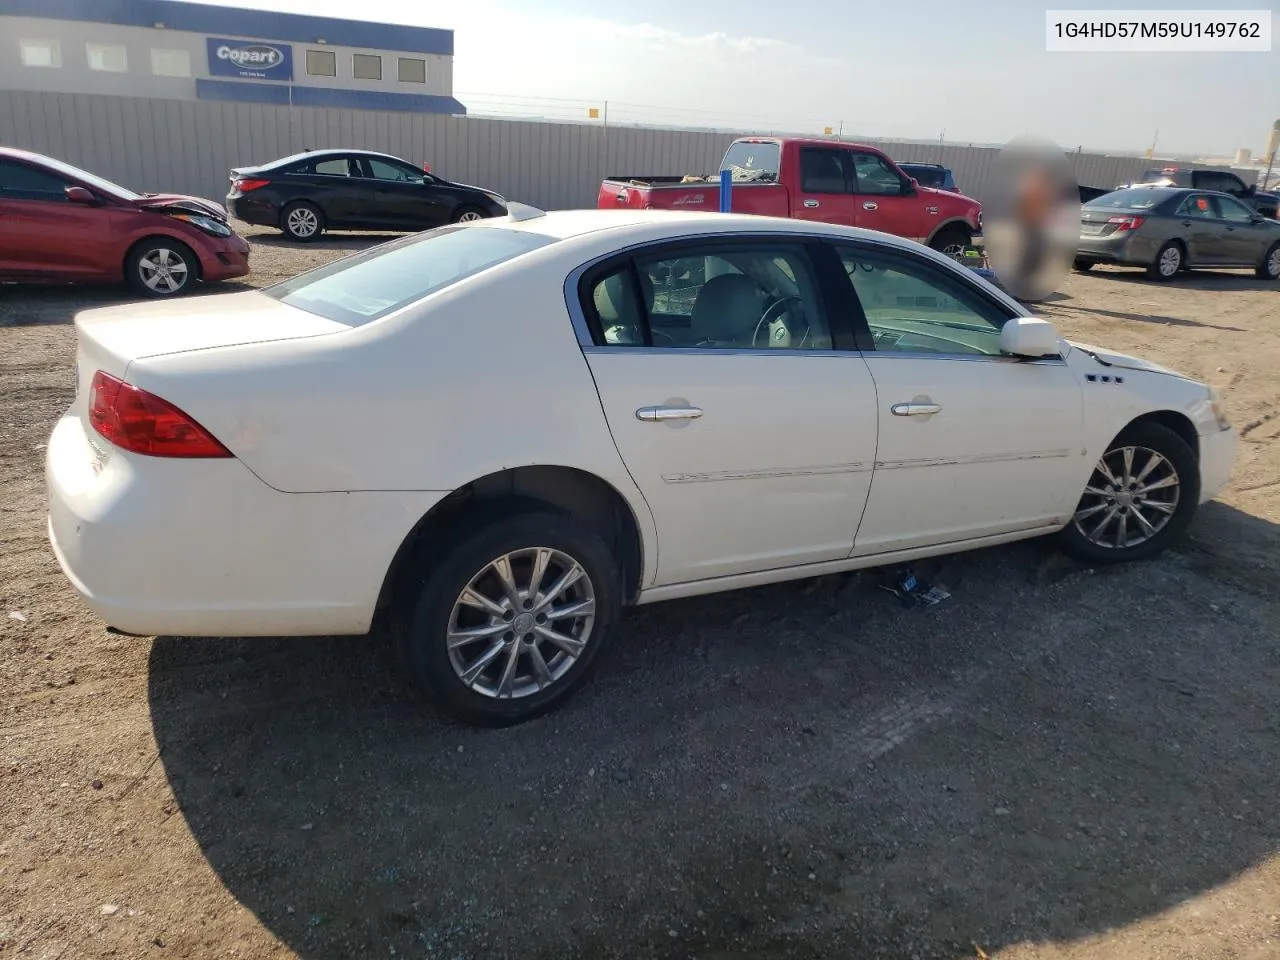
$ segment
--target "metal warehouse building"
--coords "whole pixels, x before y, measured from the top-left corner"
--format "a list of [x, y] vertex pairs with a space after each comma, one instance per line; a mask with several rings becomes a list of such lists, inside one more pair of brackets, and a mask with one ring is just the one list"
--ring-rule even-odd
[[0, 0], [0, 90], [245, 103], [460, 115], [466, 110], [452, 95], [453, 31], [381, 24], [163, 0]]

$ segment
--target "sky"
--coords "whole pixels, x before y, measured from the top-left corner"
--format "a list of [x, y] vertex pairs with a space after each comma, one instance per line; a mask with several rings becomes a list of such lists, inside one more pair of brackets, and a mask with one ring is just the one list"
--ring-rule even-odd
[[[577, 0], [439, 0], [373, 5], [378, 20], [455, 30], [454, 93], [474, 113], [511, 113], [586, 120], [589, 107], [607, 108], [610, 121], [822, 133], [826, 125], [856, 136], [1002, 144], [1018, 134], [1047, 137], [1067, 148], [1143, 151], [1155, 143], [1156, 155], [1187, 154], [1229, 156], [1242, 146], [1260, 155], [1273, 122], [1280, 118], [1280, 0], [1072, 2], [1033, 3], [1028, 0], [798, 0], [645, 0], [632, 6]], [[1190, 9], [1259, 9], [1272, 11], [1272, 53], [1049, 53], [1044, 50], [1045, 6], [1057, 8]], [[350, 18], [359, 6], [346, 0], [205, 0], [227, 5]]]

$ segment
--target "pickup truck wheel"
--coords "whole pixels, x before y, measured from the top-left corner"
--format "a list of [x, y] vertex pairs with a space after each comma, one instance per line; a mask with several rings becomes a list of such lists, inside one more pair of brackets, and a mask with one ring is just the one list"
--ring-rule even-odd
[[929, 244], [931, 248], [943, 253], [948, 256], [957, 257], [962, 255], [966, 247], [970, 246], [973, 238], [969, 231], [958, 227], [947, 227], [942, 230], [931, 239]]

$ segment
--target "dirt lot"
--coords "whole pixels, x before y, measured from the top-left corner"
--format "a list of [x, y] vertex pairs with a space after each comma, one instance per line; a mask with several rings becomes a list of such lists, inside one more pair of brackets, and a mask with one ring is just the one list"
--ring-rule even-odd
[[[42, 444], [71, 396], [73, 311], [119, 298], [118, 291], [0, 290], [0, 957], [486, 958], [953, 958], [1256, 958], [1280, 956], [1280, 659], [1280, 544], [1279, 291], [1243, 275], [1196, 275], [1165, 287], [1116, 270], [1070, 278], [1044, 313], [1074, 337], [1144, 355], [1217, 384], [1245, 437], [1233, 486], [1201, 514], [1187, 543], [1157, 561], [1109, 571], [1078, 569], [1038, 542], [945, 559], [920, 570], [954, 595], [931, 611], [905, 611], [866, 573], [644, 608], [629, 615], [614, 658], [564, 711], [513, 731], [479, 732], [446, 724], [419, 706], [397, 680], [383, 643], [368, 638], [255, 640], [134, 639], [111, 635], [74, 600], [45, 543]], [[348, 237], [301, 250], [258, 235], [254, 283], [271, 281], [364, 243]]]

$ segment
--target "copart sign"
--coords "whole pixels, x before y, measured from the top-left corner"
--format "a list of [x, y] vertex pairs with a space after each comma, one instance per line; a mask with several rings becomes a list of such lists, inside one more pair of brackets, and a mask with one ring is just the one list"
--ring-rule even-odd
[[207, 38], [209, 73], [214, 76], [226, 76], [265, 80], [287, 81], [293, 79], [292, 54], [291, 46], [286, 44], [217, 38]]

